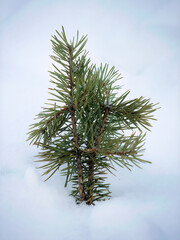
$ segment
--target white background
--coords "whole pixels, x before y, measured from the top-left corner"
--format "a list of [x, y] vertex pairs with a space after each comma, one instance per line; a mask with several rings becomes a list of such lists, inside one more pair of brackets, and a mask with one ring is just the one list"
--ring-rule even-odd
[[[82, 239], [91, 240], [120, 240], [129, 240], [133, 239], [144, 240], [178, 240], [180, 233], [179, 227], [180, 207], [179, 179], [178, 144], [179, 135], [178, 130], [178, 93], [179, 89], [178, 74], [180, 24], [179, 20], [180, 6], [179, 1], [166, 0], [150, 1], [137, 0], [133, 1], [112, 0], [106, 1], [70, 1], [41, 0], [37, 1], [19, 0], [6, 0], [0, 2], [0, 20], [1, 24], [0, 35], [1, 56], [0, 73], [0, 117], [0, 240], [7, 240], [60, 240]], [[52, 53], [50, 39], [56, 28], [60, 31], [63, 24], [69, 39], [73, 37], [78, 28], [81, 34], [88, 34], [88, 42], [86, 47], [89, 51], [92, 61], [98, 64], [108, 62], [110, 66], [114, 65], [122, 74], [123, 78], [120, 84], [124, 86], [122, 90], [130, 89], [132, 98], [142, 96], [149, 98], [155, 103], [160, 102], [161, 109], [154, 116], [159, 120], [153, 123], [152, 132], [147, 134], [145, 158], [154, 164], [148, 165], [143, 165], [143, 170], [134, 168], [132, 172], [118, 168], [117, 177], [109, 176], [109, 182], [111, 182], [112, 200], [96, 204], [96, 206], [76, 205], [73, 198], [69, 197], [70, 188], [64, 189], [64, 179], [57, 174], [47, 182], [44, 183], [37, 166], [33, 161], [37, 151], [34, 147], [30, 147], [26, 141], [29, 124], [33, 123], [34, 116], [41, 111], [41, 107], [48, 97], [49, 78], [48, 70], [52, 69], [50, 55]]]

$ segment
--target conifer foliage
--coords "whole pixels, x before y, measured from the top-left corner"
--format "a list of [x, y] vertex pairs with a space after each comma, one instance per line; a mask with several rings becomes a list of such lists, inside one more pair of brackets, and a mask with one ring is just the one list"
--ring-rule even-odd
[[54, 71], [50, 72], [51, 79], [50, 82], [54, 84], [54, 88], [50, 88], [50, 94], [52, 97], [42, 111], [37, 116], [37, 122], [29, 126], [28, 139], [31, 144], [35, 145], [41, 149], [38, 155], [38, 162], [43, 164], [39, 167], [44, 169], [43, 175], [47, 175], [46, 180], [58, 171], [65, 176], [65, 187], [70, 181], [72, 184], [72, 190], [71, 195], [74, 196], [77, 203], [85, 202], [89, 205], [93, 204], [97, 201], [108, 199], [112, 196], [109, 187], [110, 183], [106, 183], [107, 173], [116, 171], [115, 165], [131, 170], [133, 166], [140, 167], [140, 163], [151, 163], [142, 159], [142, 155], [145, 136], [142, 132], [142, 128], [149, 130], [151, 126], [150, 121], [155, 120], [152, 114], [157, 109], [155, 104], [151, 103], [150, 100], [143, 97], [136, 98], [132, 100], [126, 99], [131, 91], [127, 91], [118, 96], [117, 93], [120, 87], [115, 85], [116, 81], [121, 80], [121, 75], [114, 67], [110, 68], [108, 64], [97, 66], [91, 62], [87, 56], [87, 52], [84, 48], [87, 41], [87, 36], [79, 37], [79, 33], [77, 30], [77, 36], [72, 41], [68, 41], [63, 26], [60, 34], [57, 30], [56, 35], [52, 36], [52, 47], [54, 55], [51, 57], [57, 65], [53, 64]]

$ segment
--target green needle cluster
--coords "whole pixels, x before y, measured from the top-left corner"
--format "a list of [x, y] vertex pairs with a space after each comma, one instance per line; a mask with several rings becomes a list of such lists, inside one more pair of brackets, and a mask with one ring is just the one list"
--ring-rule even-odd
[[47, 175], [46, 180], [58, 171], [66, 177], [65, 186], [70, 182], [72, 183], [72, 190], [71, 195], [75, 197], [76, 202], [80, 203], [84, 201], [89, 205], [93, 204], [97, 201], [107, 200], [112, 196], [109, 188], [110, 183], [106, 183], [107, 173], [113, 173], [116, 169], [116, 165], [130, 170], [134, 166], [140, 167], [140, 163], [151, 163], [142, 159], [145, 136], [142, 132], [142, 128], [149, 130], [151, 126], [150, 121], [155, 120], [152, 114], [157, 109], [156, 104], [151, 103], [149, 99], [142, 97], [131, 100], [127, 100], [129, 90], [117, 97], [118, 91], [121, 87], [114, 84], [122, 78], [120, 73], [116, 71], [114, 67], [110, 68], [108, 64], [97, 66], [87, 57], [88, 53], [84, 48], [87, 41], [87, 36], [79, 37], [79, 33], [77, 30], [77, 36], [72, 41], [68, 41], [63, 26], [60, 34], [57, 30], [56, 35], [52, 36], [52, 41], [53, 56], [50, 57], [55, 61], [54, 67], [54, 71], [50, 73], [51, 78], [50, 82], [54, 84], [54, 88], [50, 88], [50, 93], [51, 97], [47, 106], [38, 114], [36, 123], [32, 124], [28, 133], [28, 139], [31, 144], [35, 145], [41, 149], [38, 155], [38, 161], [43, 164], [40, 168], [44, 169], [43, 175]]

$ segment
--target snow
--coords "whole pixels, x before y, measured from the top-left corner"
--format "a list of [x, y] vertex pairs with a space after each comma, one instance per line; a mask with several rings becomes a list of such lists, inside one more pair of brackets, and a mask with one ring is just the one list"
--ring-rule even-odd
[[[179, 30], [178, 14], [180, 5], [177, 1], [125, 1], [82, 1], [34, 1], [10, 0], [4, 2], [2, 6], [3, 13], [0, 20], [2, 24], [1, 45], [1, 82], [0, 155], [0, 240], [7, 240], [38, 240], [75, 239], [98, 240], [120, 239], [127, 240], [135, 239], [142, 240], [178, 240], [180, 233], [179, 226], [180, 212], [179, 171], [180, 173], [178, 145], [178, 72], [177, 68], [179, 60], [178, 56], [179, 50], [178, 44]], [[117, 177], [109, 176], [108, 182], [111, 182], [112, 200], [98, 203], [94, 206], [76, 205], [73, 198], [69, 196], [70, 186], [64, 189], [64, 178], [57, 174], [47, 182], [43, 182], [44, 178], [40, 176], [41, 172], [34, 161], [34, 157], [37, 153], [36, 147], [30, 147], [26, 141], [28, 128], [48, 97], [49, 78], [47, 70], [52, 69], [50, 56], [51, 52], [50, 36], [55, 33], [55, 29], [59, 30], [63, 24], [69, 37], [75, 35], [78, 28], [81, 34], [88, 34], [89, 41], [87, 45], [92, 61], [98, 64], [107, 62], [121, 71], [123, 78], [120, 83], [124, 87], [119, 91], [131, 90], [129, 97], [138, 97], [142, 95], [160, 103], [161, 109], [155, 114], [158, 121], [153, 123], [152, 132], [147, 134], [145, 159], [152, 161], [151, 165], [142, 165], [143, 169], [134, 168], [132, 173], [125, 169], [118, 168]]]

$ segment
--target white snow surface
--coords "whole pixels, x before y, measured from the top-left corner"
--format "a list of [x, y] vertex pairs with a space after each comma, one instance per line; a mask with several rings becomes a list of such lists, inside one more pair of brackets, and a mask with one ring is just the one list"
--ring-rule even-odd
[[[159, 0], [147, 1], [136, 0], [118, 1], [113, 0], [101, 1], [63, 1], [47, 0], [43, 1], [7, 0], [2, 3], [0, 16], [1, 28], [0, 40], [1, 44], [0, 87], [0, 134], [0, 240], [7, 240], [85, 240], [129, 240], [133, 239], [144, 240], [180, 240], [180, 209], [179, 174], [180, 170], [178, 145], [179, 141], [179, 115], [178, 94], [179, 90], [178, 75], [180, 25], [179, 20], [180, 5], [178, 1]], [[147, 134], [145, 158], [153, 163], [142, 165], [143, 169], [134, 168], [132, 173], [125, 169], [117, 168], [116, 177], [110, 175], [108, 180], [111, 184], [112, 199], [104, 202], [99, 202], [94, 206], [76, 205], [73, 198], [69, 196], [70, 186], [64, 189], [64, 178], [57, 174], [47, 182], [43, 182], [40, 170], [36, 169], [37, 165], [34, 156], [38, 151], [26, 142], [28, 127], [33, 121], [34, 116], [40, 112], [41, 108], [48, 97], [49, 78], [47, 70], [52, 70], [50, 55], [52, 53], [50, 39], [56, 28], [60, 32], [62, 24], [65, 28], [69, 39], [75, 35], [77, 28], [83, 34], [88, 34], [87, 50], [89, 50], [92, 61], [98, 64], [106, 62], [120, 70], [124, 78], [118, 83], [125, 86], [117, 94], [123, 93], [127, 88], [131, 90], [130, 98], [142, 96], [149, 98], [154, 102], [160, 102], [161, 109], [154, 116], [159, 120], [153, 123], [152, 132]]]

